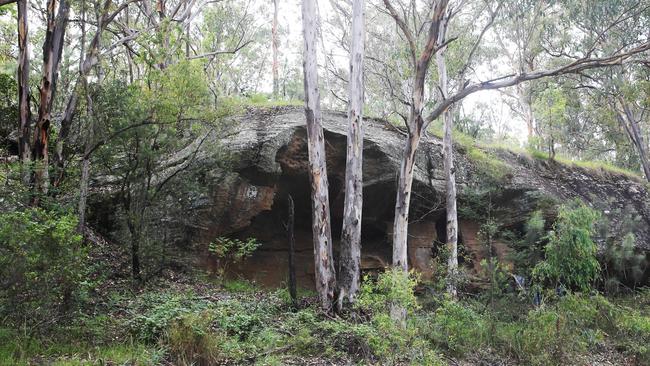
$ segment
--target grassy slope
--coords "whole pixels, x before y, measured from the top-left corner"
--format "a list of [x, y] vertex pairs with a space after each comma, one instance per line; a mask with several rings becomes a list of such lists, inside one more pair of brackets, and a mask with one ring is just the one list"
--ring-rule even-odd
[[648, 364], [650, 360], [650, 291], [643, 291], [631, 297], [608, 299], [601, 296], [570, 295], [560, 299], [550, 297], [544, 306], [535, 308], [514, 293], [506, 293], [491, 302], [468, 298], [459, 302], [449, 301], [441, 297], [422, 296], [420, 308], [411, 315], [405, 329], [394, 326], [385, 313], [360, 309], [334, 318], [318, 312], [310, 293], [304, 293], [298, 309], [292, 311], [286, 291], [265, 292], [241, 281], [215, 284], [205, 276], [191, 277], [175, 274], [174, 279], [158, 280], [136, 295], [125, 289], [115, 291], [108, 296], [100, 311], [87, 311], [67, 324], [54, 327], [45, 335], [29, 337], [25, 330], [3, 327], [0, 331], [0, 364], [25, 364], [82, 365], [92, 364], [175, 365], [232, 363], [237, 364], [359, 364], [452, 364], [461, 359], [470, 364], [483, 358], [504, 364], [532, 364], [543, 365], [591, 363], [599, 359], [619, 364]]

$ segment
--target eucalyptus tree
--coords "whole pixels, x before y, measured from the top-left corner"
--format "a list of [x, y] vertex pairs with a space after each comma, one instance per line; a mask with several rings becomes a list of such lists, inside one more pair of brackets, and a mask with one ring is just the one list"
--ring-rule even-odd
[[332, 245], [327, 169], [326, 164], [325, 142], [322, 126], [322, 115], [320, 103], [320, 94], [318, 82], [318, 63], [317, 59], [318, 29], [319, 19], [316, 0], [302, 0], [303, 45], [304, 43], [303, 58], [305, 112], [306, 116], [309, 164], [309, 172], [311, 187], [312, 227], [314, 245], [315, 275], [316, 288], [322, 310], [328, 311], [332, 308], [336, 283]]
[[17, 0], [18, 42], [18, 69], [17, 67], [19, 122], [18, 134], [19, 146], [19, 157], [22, 163], [23, 175], [23, 184], [29, 185], [29, 170], [27, 167], [31, 158], [30, 151], [30, 134], [31, 114], [30, 101], [29, 78], [30, 69], [29, 58], [29, 37], [28, 14], [27, 0]]
[[[650, 163], [648, 153], [648, 142], [643, 130], [648, 128], [650, 117], [650, 106], [648, 101], [650, 96], [650, 64], [647, 59], [604, 70], [596, 70], [572, 80], [574, 87], [583, 90], [585, 95], [595, 96], [606, 103], [607, 108], [601, 118], [607, 120], [607, 114], [611, 113], [636, 153], [641, 170], [647, 179], [650, 180]], [[600, 0], [587, 4], [576, 3], [569, 7], [565, 17], [569, 19], [580, 19], [575, 25], [585, 37], [567, 40], [567, 47], [574, 47], [597, 42], [602, 50], [612, 52], [624, 45], [631, 44], [648, 37], [647, 26], [650, 21], [650, 4], [644, 1], [624, 0], [615, 2]], [[590, 52], [603, 52], [591, 46]]]
[[[566, 50], [553, 60], [560, 65], [547, 70], [539, 70], [521, 71], [485, 80], [468, 80], [458, 85], [455, 90], [439, 97], [431, 106], [428, 114], [423, 110], [426, 106], [424, 89], [429, 63], [432, 56], [454, 40], [451, 36], [443, 44], [438, 43], [440, 35], [446, 26], [446, 20], [468, 4], [462, 1], [450, 3], [446, 0], [439, 0], [428, 2], [423, 10], [416, 8], [417, 4], [400, 2], [398, 8], [389, 0], [383, 0], [384, 6], [393, 19], [406, 43], [411, 67], [411, 95], [407, 102], [409, 106], [409, 116], [406, 122], [407, 134], [399, 173], [393, 230], [393, 266], [406, 270], [408, 266], [406, 253], [407, 249], [408, 215], [416, 151], [423, 133], [432, 121], [443, 115], [449, 108], [469, 95], [483, 90], [500, 89], [547, 77], [555, 77], [570, 74], [578, 74], [590, 69], [608, 67], [622, 63], [635, 61], [638, 54], [641, 58], [650, 48], [650, 41], [645, 36], [630, 44], [625, 44], [613, 52], [605, 50], [599, 54], [593, 54], [598, 47], [597, 43], [590, 44], [591, 49], [582, 49], [572, 53]], [[419, 36], [425, 32], [420, 52], [418, 45]], [[393, 317], [403, 317], [403, 312], [395, 311]], [[481, 43], [483, 31], [476, 42]], [[427, 15], [423, 17], [418, 16], [419, 12]]]
[[650, 181], [650, 158], [649, 153], [650, 147], [648, 144], [647, 132], [650, 127], [650, 68], [646, 67], [645, 70], [638, 70], [637, 73], [642, 74], [636, 80], [633, 72], [628, 72], [632, 77], [632, 81], [617, 87], [619, 95], [611, 97], [610, 102], [616, 114], [616, 118], [624, 129], [632, 145], [635, 149], [638, 155], [641, 168], [647, 181]]
[[[521, 1], [503, 1], [500, 10], [488, 9], [493, 17], [500, 15], [494, 25], [493, 37], [499, 54], [505, 56], [506, 62], [497, 64], [500, 68], [504, 63], [510, 73], [526, 73], [543, 67], [548, 57], [544, 50], [544, 40], [556, 35], [553, 24], [559, 20], [557, 14], [562, 9], [552, 0], [525, 0]], [[502, 93], [513, 101], [510, 105], [512, 111], [526, 123], [528, 142], [534, 144], [534, 137], [536, 133], [536, 118], [533, 108], [535, 88], [533, 82], [524, 82], [515, 86], [510, 90], [503, 90]]]
[[204, 68], [215, 104], [220, 103], [220, 98], [245, 95], [249, 96], [258, 93], [263, 80], [268, 79], [267, 75], [269, 62], [273, 47], [268, 47], [269, 36], [273, 39], [272, 33], [255, 14], [264, 13], [267, 8], [265, 4], [259, 4], [247, 0], [241, 1], [224, 2], [212, 5], [204, 10], [203, 19], [200, 25], [197, 25], [194, 36], [198, 38], [196, 49], [188, 59], [201, 59], [204, 64]]
[[[65, 173], [65, 166], [68, 160], [65, 152], [64, 145], [68, 143], [71, 127], [80, 95], [85, 91], [87, 91], [88, 77], [93, 67], [97, 65], [100, 61], [101, 42], [102, 36], [109, 24], [115, 20], [118, 15], [128, 7], [132, 0], [128, 0], [119, 5], [116, 9], [112, 9], [114, 4], [112, 0], [104, 0], [103, 5], [95, 4], [95, 10], [96, 18], [93, 23], [96, 24], [96, 30], [90, 42], [86, 48], [86, 1], [82, 3], [81, 15], [82, 19], [79, 25], [81, 32], [79, 40], [80, 53], [77, 79], [67, 100], [60, 124], [60, 128], [56, 143], [55, 160], [57, 168], [56, 176], [53, 180], [53, 184], [56, 186], [60, 185]], [[87, 161], [84, 161], [82, 171], [82, 187], [87, 179], [88, 172]]]
[[[452, 137], [453, 121], [452, 108], [450, 107], [442, 114], [443, 124], [443, 154], [446, 189], [446, 214], [447, 218], [446, 227], [446, 241], [449, 253], [448, 264], [448, 281], [447, 290], [452, 297], [457, 297], [457, 289], [455, 283], [456, 274], [458, 265], [458, 248], [457, 250], [458, 230], [455, 172], [453, 158], [453, 142]], [[447, 65], [445, 57], [446, 49], [447, 31], [451, 14], [449, 12], [443, 19], [435, 46], [439, 49], [436, 53], [436, 61], [438, 76], [439, 91], [442, 98], [446, 97], [449, 92], [449, 83]]]
[[[50, 128], [52, 124], [52, 109], [55, 96], [60, 62], [62, 53], [70, 6], [67, 0], [60, 0], [57, 5], [57, 0], [48, 0], [46, 8], [46, 26], [45, 39], [43, 45], [43, 63], [39, 93], [39, 103], [38, 116], [34, 130], [32, 146], [32, 158], [35, 162], [34, 183], [37, 195], [47, 194], [49, 187], [49, 144]], [[38, 195], [34, 203], [38, 203]]]
[[352, 0], [352, 15], [349, 78], [348, 87], [348, 126], [346, 159], [345, 192], [344, 208], [341, 241], [340, 266], [338, 282], [339, 283], [338, 308], [342, 309], [343, 299], [352, 303], [359, 288], [360, 276], [361, 230], [363, 198], [363, 173], [362, 169], [364, 129], [363, 124], [363, 111], [364, 85], [363, 81], [365, 38], [364, 30], [365, 16], [365, 0]]
[[272, 66], [273, 88], [273, 94], [274, 98], [277, 98], [279, 94], [279, 82], [278, 69], [279, 65], [278, 60], [278, 48], [279, 44], [278, 35], [278, 0], [273, 0], [273, 10], [272, 33], [272, 45], [273, 55]]

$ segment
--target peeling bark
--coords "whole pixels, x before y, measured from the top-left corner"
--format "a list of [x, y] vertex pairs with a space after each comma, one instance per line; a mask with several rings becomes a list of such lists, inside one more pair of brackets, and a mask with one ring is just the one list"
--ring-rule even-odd
[[[401, 162], [398, 182], [393, 231], [393, 266], [408, 272], [407, 250], [408, 238], [408, 221], [410, 201], [415, 163], [415, 156], [422, 134], [426, 129], [430, 121], [423, 118], [424, 100], [424, 91], [426, 76], [432, 56], [438, 51], [437, 44], [440, 33], [445, 25], [444, 21], [447, 13], [448, 0], [440, 0], [433, 4], [426, 43], [421, 53], [417, 57], [416, 38], [398, 12], [392, 5], [389, 0], [383, 0], [384, 4], [407, 39], [414, 71], [409, 117], [407, 121], [408, 134]], [[407, 311], [402, 307], [391, 304], [391, 316], [394, 320], [404, 324]]]
[[[457, 246], [458, 232], [457, 203], [453, 148], [453, 122], [452, 107], [450, 106], [442, 115], [444, 128], [443, 143], [443, 160], [446, 189], [446, 242], [449, 255], [448, 262], [447, 285], [447, 290], [450, 295], [455, 298], [457, 294], [456, 282], [458, 269], [458, 250]], [[442, 98], [446, 98], [449, 93], [449, 84], [447, 67], [446, 62], [446, 50], [443, 45], [446, 43], [446, 34], [448, 23], [448, 18], [441, 20], [441, 28], [437, 45], [442, 48], [436, 53], [436, 60], [438, 71], [439, 86]]]
[[332, 251], [332, 243], [328, 185], [324, 139], [322, 124], [322, 115], [320, 105], [320, 96], [318, 84], [318, 67], [316, 54], [318, 18], [315, 0], [302, 0], [302, 15], [304, 44], [303, 61], [305, 104], [307, 131], [310, 179], [312, 196], [312, 227], [314, 244], [315, 274], [316, 287], [321, 307], [325, 311], [330, 311], [334, 300], [334, 291], [336, 284]]
[[[51, 111], [56, 89], [59, 62], [62, 54], [65, 31], [69, 10], [69, 3], [65, 0], [60, 0], [58, 11], [55, 16], [56, 0], [49, 0], [47, 4], [47, 26], [43, 48], [43, 74], [40, 86], [40, 102], [38, 119], [34, 133], [34, 140], [32, 148], [32, 157], [36, 164], [34, 177], [36, 194], [47, 194], [49, 187], [49, 153], [48, 149], [49, 139], [49, 130], [51, 123]], [[38, 197], [33, 203], [38, 204]]]
[[18, 47], [19, 49], [17, 78], [18, 82], [19, 120], [19, 156], [21, 163], [23, 185], [28, 186], [30, 182], [30, 174], [29, 163], [31, 159], [30, 148], [30, 138], [31, 116], [30, 102], [29, 81], [29, 71], [30, 73], [29, 60], [28, 25], [28, 17], [27, 0], [19, 0], [17, 3], [18, 17]]
[[337, 305], [341, 311], [344, 301], [353, 302], [359, 287], [360, 277], [361, 231], [363, 196], [362, 162], [363, 158], [363, 143], [364, 133], [362, 112], [364, 95], [363, 82], [364, 40], [364, 27], [365, 9], [364, 0], [353, 0], [352, 39], [350, 53], [350, 76], [349, 87], [348, 122], [344, 209], [341, 240], [341, 252], [339, 262], [339, 289]]

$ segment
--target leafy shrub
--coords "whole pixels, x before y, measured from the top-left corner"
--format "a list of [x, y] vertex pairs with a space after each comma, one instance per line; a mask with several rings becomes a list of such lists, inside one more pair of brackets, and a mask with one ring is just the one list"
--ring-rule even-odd
[[[439, 293], [447, 292], [449, 284], [454, 284], [457, 291], [461, 292], [467, 288], [470, 283], [470, 279], [471, 275], [468, 266], [458, 266], [452, 275], [450, 274], [448, 269], [450, 252], [449, 247], [444, 245], [439, 248], [436, 256], [433, 260], [432, 266], [433, 270], [431, 277], [434, 280], [428, 284], [435, 291]], [[458, 258], [460, 263], [471, 263], [472, 259], [470, 253], [464, 250], [463, 246], [459, 242], [458, 251]]]
[[615, 321], [620, 344], [627, 350], [637, 356], [641, 364], [650, 364], [650, 317], [642, 315], [637, 311], [626, 309], [627, 311], [621, 312], [617, 317]]
[[11, 133], [15, 128], [15, 121], [17, 121], [19, 112], [16, 97], [17, 93], [16, 88], [17, 83], [12, 75], [0, 72], [0, 149], [7, 149], [10, 145], [10, 141], [9, 137]]
[[87, 270], [87, 251], [82, 242], [82, 237], [76, 232], [77, 220], [73, 215], [56, 213], [37, 208], [28, 209], [0, 214], [0, 289], [0, 312], [13, 318], [26, 320], [30, 323], [37, 323], [53, 316], [53, 312], [59, 313], [71, 311], [87, 290], [86, 274]]
[[192, 299], [192, 295], [181, 295], [149, 293], [145, 293], [141, 297], [138, 302], [130, 311], [136, 314], [133, 318], [128, 321], [127, 325], [133, 334], [140, 340], [144, 342], [152, 343], [159, 339], [171, 325], [175, 321], [180, 319], [187, 314], [204, 311], [210, 308], [211, 304], [208, 301]]
[[419, 307], [414, 291], [419, 279], [415, 272], [405, 272], [399, 268], [391, 268], [380, 274], [376, 281], [372, 281], [369, 276], [365, 276], [357, 300], [354, 305], [356, 309], [376, 313], [387, 313], [391, 305], [401, 306], [411, 313]]
[[246, 258], [250, 257], [253, 253], [261, 244], [254, 238], [249, 238], [245, 241], [223, 237], [219, 237], [209, 244], [208, 249], [219, 261], [219, 274], [223, 275], [230, 264], [237, 263]]
[[536, 278], [555, 287], [564, 286], [585, 291], [589, 290], [599, 274], [600, 266], [596, 258], [597, 247], [591, 238], [594, 223], [599, 217], [599, 213], [590, 208], [581, 202], [575, 202], [571, 205], [564, 205], [560, 207], [557, 220], [548, 236], [548, 243], [545, 248], [545, 259], [535, 267], [533, 273]]
[[620, 240], [616, 240], [609, 245], [605, 254], [606, 269], [606, 274], [605, 289], [610, 293], [618, 293], [624, 283], [630, 284], [634, 287], [642, 281], [647, 265], [645, 254], [637, 252], [634, 233], [629, 233]]
[[191, 313], [181, 317], [173, 322], [165, 334], [165, 341], [174, 360], [175, 364], [184, 365], [211, 365], [219, 362], [222, 356], [220, 347], [223, 342], [223, 336], [211, 332], [211, 326], [213, 319], [213, 315], [209, 312], [203, 312], [199, 313]]
[[463, 355], [470, 351], [479, 349], [486, 342], [488, 334], [487, 322], [485, 318], [470, 307], [455, 301], [449, 300], [445, 300], [430, 318], [427, 319], [425, 333], [432, 343], [437, 346], [446, 349], [455, 355]]

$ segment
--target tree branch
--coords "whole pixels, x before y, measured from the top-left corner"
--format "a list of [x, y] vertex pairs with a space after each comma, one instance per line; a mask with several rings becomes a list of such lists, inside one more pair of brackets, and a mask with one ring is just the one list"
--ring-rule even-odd
[[441, 101], [433, 111], [427, 116], [425, 121], [427, 125], [431, 122], [439, 117], [447, 108], [471, 94], [484, 90], [493, 90], [513, 86], [523, 82], [547, 77], [578, 73], [585, 70], [612, 66], [622, 64], [632, 56], [650, 50], [650, 40], [626, 52], [615, 54], [611, 56], [602, 58], [583, 58], [575, 61], [567, 65], [551, 70], [523, 73], [509, 77], [501, 77], [486, 81], [473, 84], [463, 89], [454, 95]]

